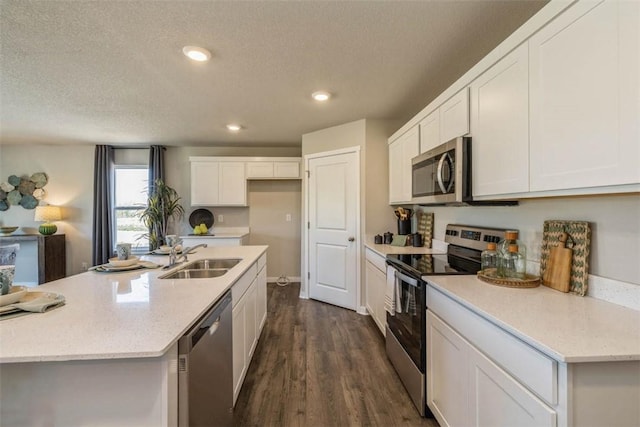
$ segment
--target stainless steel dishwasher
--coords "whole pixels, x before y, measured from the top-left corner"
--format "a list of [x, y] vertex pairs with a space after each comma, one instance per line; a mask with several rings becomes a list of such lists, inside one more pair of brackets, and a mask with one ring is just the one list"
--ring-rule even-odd
[[232, 426], [233, 416], [232, 317], [231, 292], [229, 291], [178, 341], [178, 420], [180, 427], [213, 426]]

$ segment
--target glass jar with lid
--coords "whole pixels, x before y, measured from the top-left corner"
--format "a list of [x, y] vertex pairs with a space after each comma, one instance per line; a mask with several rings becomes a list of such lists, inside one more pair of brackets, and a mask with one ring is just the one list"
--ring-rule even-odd
[[497, 246], [495, 242], [489, 242], [487, 246], [486, 250], [481, 253], [481, 268], [483, 271], [488, 269], [497, 268], [498, 254], [496, 250]]
[[[513, 230], [509, 230], [505, 232], [505, 239], [499, 242], [497, 250], [498, 254], [497, 267], [497, 276], [504, 278], [525, 278], [526, 272], [526, 247], [522, 241], [518, 240], [519, 231]], [[511, 261], [515, 262], [513, 249], [516, 252], [518, 260], [519, 268], [509, 265], [506, 264]]]

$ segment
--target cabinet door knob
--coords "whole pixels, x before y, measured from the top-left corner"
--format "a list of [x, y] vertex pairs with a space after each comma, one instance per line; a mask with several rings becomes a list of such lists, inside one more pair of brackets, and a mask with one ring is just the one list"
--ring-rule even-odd
[[355, 241], [355, 237], [350, 237], [349, 236], [348, 241], [351, 242]]

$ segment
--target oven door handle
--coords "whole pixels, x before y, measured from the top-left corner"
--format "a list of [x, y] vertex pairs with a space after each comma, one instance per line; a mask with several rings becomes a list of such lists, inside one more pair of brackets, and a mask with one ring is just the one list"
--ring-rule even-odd
[[406, 283], [414, 287], [419, 288], [419, 283], [417, 279], [408, 276], [396, 270], [395, 271], [395, 276], [396, 280], [401, 280]]

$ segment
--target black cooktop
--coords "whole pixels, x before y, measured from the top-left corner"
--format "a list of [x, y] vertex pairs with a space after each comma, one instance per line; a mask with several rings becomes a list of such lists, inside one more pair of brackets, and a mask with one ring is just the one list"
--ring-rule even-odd
[[456, 247], [449, 245], [449, 254], [389, 254], [386, 258], [388, 262], [397, 268], [413, 276], [438, 275], [472, 275], [477, 273], [481, 269], [480, 258], [480, 253], [476, 251]]

